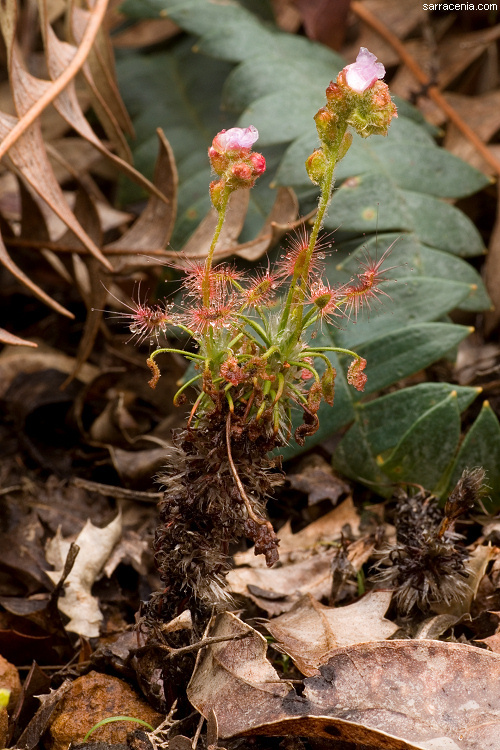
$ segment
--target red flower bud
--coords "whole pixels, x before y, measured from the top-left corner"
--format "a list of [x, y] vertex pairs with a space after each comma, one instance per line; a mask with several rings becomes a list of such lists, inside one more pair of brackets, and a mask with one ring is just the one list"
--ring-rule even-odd
[[259, 176], [265, 171], [266, 167], [266, 161], [263, 155], [256, 152], [254, 152], [249, 155], [249, 161], [252, 163], [255, 177]]

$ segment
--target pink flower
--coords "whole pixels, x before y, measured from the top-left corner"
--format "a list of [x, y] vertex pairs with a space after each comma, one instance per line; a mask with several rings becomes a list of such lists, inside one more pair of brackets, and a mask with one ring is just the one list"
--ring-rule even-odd
[[361, 47], [355, 63], [349, 65], [344, 68], [345, 80], [348, 86], [354, 91], [359, 94], [363, 93], [375, 83], [378, 79], [382, 79], [385, 74], [385, 69], [383, 64], [376, 61], [377, 57], [365, 47]]
[[249, 151], [253, 145], [257, 140], [259, 136], [258, 129], [251, 125], [246, 128], [232, 128], [226, 131], [224, 130], [217, 134], [213, 140], [212, 147], [216, 152], [221, 153], [228, 151]]

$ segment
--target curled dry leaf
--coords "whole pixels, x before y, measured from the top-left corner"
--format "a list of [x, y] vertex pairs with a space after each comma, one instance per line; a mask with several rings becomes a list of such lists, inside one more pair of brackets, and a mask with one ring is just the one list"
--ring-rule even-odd
[[[246, 647], [245, 640], [209, 647], [206, 654], [200, 657], [189, 688], [189, 699], [206, 717], [212, 709], [217, 715], [220, 737], [227, 738], [236, 735], [293, 735], [333, 739], [383, 750], [498, 750], [498, 733], [500, 729], [500, 656], [469, 645], [420, 640], [391, 641], [360, 644], [335, 650], [327, 664], [320, 667], [320, 675], [305, 679], [306, 690], [300, 698], [280, 682], [278, 691], [263, 689], [260, 674], [268, 674], [269, 663], [263, 663], [264, 653], [256, 651], [256, 635], [254, 630]], [[231, 615], [225, 614], [220, 617], [217, 634], [240, 634], [246, 626]]]
[[[295, 221], [298, 211], [298, 202], [293, 191], [288, 188], [279, 188], [274, 205], [261, 230], [255, 239], [240, 245], [237, 241], [244, 224], [250, 197], [248, 190], [235, 191], [230, 198], [226, 221], [219, 237], [217, 248], [214, 257], [218, 260], [234, 255], [238, 256], [250, 261], [255, 261], [263, 255], [286, 233], [298, 225], [302, 224], [304, 220]], [[206, 258], [217, 222], [217, 212], [212, 208], [182, 249], [179, 259], [182, 263], [182, 255], [192, 258]]]
[[[290, 696], [295, 696], [291, 683], [280, 680], [279, 676], [266, 657], [267, 645], [264, 637], [233, 614], [226, 612], [214, 618], [210, 636], [227, 636], [227, 641], [211, 645], [198, 654], [195, 669], [187, 689], [188, 698], [194, 707], [206, 718], [214, 710], [220, 726], [225, 727], [225, 731], [219, 734], [224, 737], [243, 731], [253, 724], [273, 720], [287, 714], [283, 709], [283, 703]], [[231, 639], [240, 636], [238, 640]]]
[[253, 601], [270, 616], [274, 616], [290, 611], [296, 602], [308, 593], [318, 600], [329, 597], [332, 589], [332, 563], [337, 554], [337, 548], [331, 548], [299, 562], [270, 569], [266, 568], [239, 568], [231, 570], [226, 578], [231, 592], [235, 594], [241, 594], [249, 598]]
[[[66, 225], [72, 237], [78, 239], [77, 243], [60, 242], [62, 252], [75, 251], [93, 256], [101, 269], [113, 270], [112, 265], [101, 249], [101, 241], [90, 233], [88, 224], [73, 212], [59, 184], [48, 156], [54, 153], [42, 134], [40, 118], [51, 103], [67, 125], [116, 167], [155, 196], [158, 202], [169, 203], [162, 191], [133, 168], [129, 162], [130, 152], [123, 133], [132, 133], [129, 119], [114, 81], [114, 68], [111, 48], [103, 30], [102, 21], [108, 0], [97, 0], [90, 10], [79, 9], [75, 3], [68, 3], [69, 25], [76, 44], [59, 40], [52, 28], [50, 11], [45, 0], [37, 0], [49, 80], [37, 78], [31, 74], [20, 50], [29, 55], [29, 43], [16, 42], [18, 0], [5, 0], [0, 16], [0, 27], [6, 48], [10, 85], [15, 112], [0, 111], [0, 158], [6, 156], [5, 165], [28, 187], [47, 219], [54, 215]], [[73, 317], [71, 313], [49, 296], [26, 274], [20, 269], [5, 246], [11, 238], [13, 246], [24, 243], [30, 237], [9, 237], [4, 233], [4, 242], [0, 241], [0, 262], [38, 298], [61, 314]], [[74, 78], [81, 68], [92, 93], [94, 109], [118, 154], [110, 152], [94, 132], [85, 117], [75, 89]], [[39, 247], [46, 258], [48, 251], [41, 242], [46, 238], [52, 250], [58, 251], [59, 247], [52, 237], [37, 236], [34, 247]], [[93, 332], [88, 325], [84, 343], [87, 348]], [[75, 179], [84, 181], [85, 174], [75, 174]], [[49, 258], [55, 268], [56, 257]], [[80, 353], [79, 360], [85, 359]]]
[[[99, 633], [99, 626], [103, 618], [97, 599], [91, 595], [92, 586], [111, 554], [113, 549], [120, 539], [122, 530], [122, 521], [120, 513], [109, 525], [102, 529], [94, 526], [89, 519], [74, 542], [79, 548], [79, 554], [65, 584], [64, 597], [59, 598], [58, 607], [70, 620], [65, 629], [88, 638], [98, 637]], [[60, 579], [64, 564], [71, 545], [69, 541], [63, 539], [59, 531], [54, 538], [49, 541], [46, 552], [47, 560], [56, 569], [48, 574], [55, 584]]]
[[266, 625], [266, 629], [276, 638], [278, 648], [290, 656], [300, 671], [308, 677], [318, 673], [318, 667], [327, 662], [331, 654], [335, 649], [359, 643], [385, 640], [395, 634], [399, 627], [383, 616], [391, 603], [392, 591], [373, 591], [354, 603], [343, 607], [326, 607], [309, 594], [298, 601], [290, 611], [274, 619]]

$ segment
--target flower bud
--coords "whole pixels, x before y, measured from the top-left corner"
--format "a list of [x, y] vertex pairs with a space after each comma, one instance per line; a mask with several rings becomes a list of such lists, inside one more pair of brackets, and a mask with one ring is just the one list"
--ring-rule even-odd
[[208, 154], [209, 158], [212, 168], [217, 175], [221, 176], [225, 172], [229, 165], [230, 161], [225, 153], [216, 151], [212, 145], [208, 150]]
[[348, 369], [347, 378], [348, 383], [359, 391], [363, 391], [367, 381], [367, 376], [364, 372], [367, 363], [365, 359], [360, 357], [352, 361]]
[[334, 388], [335, 384], [336, 372], [335, 368], [329, 366], [325, 371], [321, 379], [322, 390], [325, 401], [331, 406], [333, 406], [334, 400]]
[[318, 382], [314, 382], [311, 386], [308, 393], [307, 401], [307, 405], [309, 410], [312, 414], [316, 414], [319, 409], [323, 395], [322, 384]]
[[224, 204], [224, 197], [226, 189], [226, 182], [222, 179], [220, 180], [211, 182], [209, 189], [210, 197], [213, 205], [218, 211], [222, 208]]
[[374, 87], [372, 88], [364, 95], [357, 108], [352, 111], [348, 119], [348, 123], [354, 128], [359, 135], [365, 138], [373, 134], [387, 135], [388, 128], [393, 118], [397, 116], [396, 106], [391, 99], [387, 85], [381, 81], [377, 81]]
[[253, 167], [254, 176], [257, 177], [261, 175], [265, 171], [266, 167], [266, 161], [263, 155], [257, 152], [252, 152], [248, 158], [251, 163]]
[[337, 127], [336, 123], [339, 118], [337, 113], [324, 106], [318, 111], [314, 117], [319, 138], [322, 143], [326, 145], [329, 145], [333, 143], [337, 134]]
[[327, 159], [322, 149], [316, 149], [308, 158], [305, 163], [307, 172], [312, 182], [317, 185], [321, 185], [327, 164]]
[[239, 182], [243, 182], [247, 183], [253, 179], [253, 171], [251, 167], [247, 164], [243, 162], [238, 162], [231, 167], [231, 177]]

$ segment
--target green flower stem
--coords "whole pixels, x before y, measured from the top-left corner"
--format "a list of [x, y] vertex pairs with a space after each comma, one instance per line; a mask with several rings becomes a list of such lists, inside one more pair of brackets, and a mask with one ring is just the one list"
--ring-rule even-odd
[[232, 350], [235, 345], [242, 339], [245, 334], [242, 332], [240, 332], [229, 342], [228, 347], [227, 345], [228, 350]]
[[[292, 285], [294, 291], [293, 302], [297, 303], [294, 313], [296, 323], [297, 341], [303, 329], [302, 321], [303, 307], [302, 303], [304, 299], [310, 267], [319, 232], [323, 224], [327, 209], [332, 197], [334, 182], [334, 173], [343, 138], [347, 129], [347, 120], [337, 122], [337, 136], [332, 146], [324, 149], [328, 157], [327, 164], [321, 185], [321, 194], [315, 219], [311, 233], [306, 257], [301, 271], [293, 276]], [[301, 281], [299, 285], [299, 276]]]
[[309, 371], [314, 377], [316, 382], [320, 382], [319, 374], [317, 372], [314, 367], [305, 362], [289, 361], [290, 365]]
[[304, 396], [299, 390], [299, 389], [294, 386], [293, 383], [289, 382], [288, 384], [288, 388], [293, 392], [297, 399], [297, 402], [301, 402], [305, 405], [307, 405], [307, 400]]
[[313, 355], [308, 354], [310, 355], [308, 356], [313, 356], [321, 359], [326, 363], [327, 367], [331, 368], [332, 366], [330, 361], [326, 355], [319, 352], [317, 352]]
[[220, 207], [218, 209], [218, 221], [214, 233], [209, 251], [205, 262], [204, 277], [202, 281], [202, 288], [203, 304], [205, 308], [210, 307], [210, 274], [214, 252], [224, 221], [227, 209], [228, 202], [231, 191], [226, 188], [223, 194]]
[[349, 355], [358, 360], [363, 359], [360, 355], [350, 350], [339, 347], [318, 347], [315, 349], [308, 349], [302, 350], [301, 355], [308, 356], [319, 356], [323, 352], [332, 352]]
[[198, 374], [192, 378], [182, 385], [180, 389], [175, 393], [173, 400], [174, 405], [177, 405], [177, 402], [179, 397], [182, 393], [185, 390], [194, 383], [202, 377], [202, 374]]
[[278, 335], [283, 333], [287, 325], [290, 313], [291, 307], [292, 302], [294, 294], [294, 284], [293, 281], [290, 285], [282, 315], [280, 321], [278, 331]]
[[188, 352], [174, 348], [159, 348], [150, 355], [149, 359], [154, 360], [158, 354], [165, 353], [176, 353], [182, 355], [185, 359], [200, 360], [204, 361], [205, 357], [192, 352]]
[[270, 342], [269, 338], [263, 328], [257, 323], [250, 318], [240, 313], [238, 316], [240, 318], [248, 325], [254, 329], [262, 339], [267, 346], [271, 346], [271, 342]]
[[272, 345], [265, 353], [261, 358], [265, 360], [271, 357], [271, 355], [275, 353], [280, 351], [278, 346], [276, 345]]

